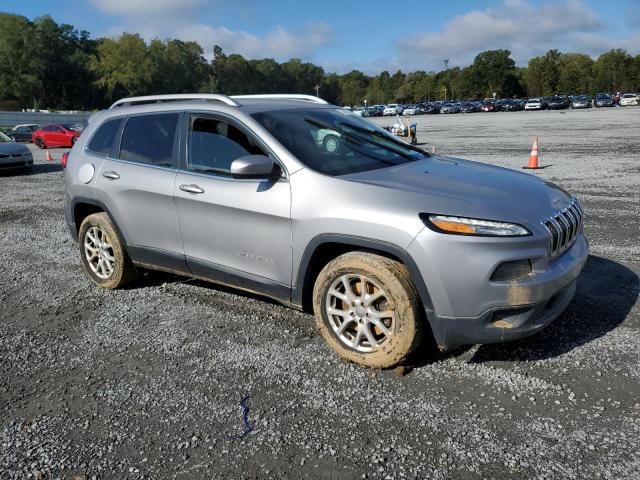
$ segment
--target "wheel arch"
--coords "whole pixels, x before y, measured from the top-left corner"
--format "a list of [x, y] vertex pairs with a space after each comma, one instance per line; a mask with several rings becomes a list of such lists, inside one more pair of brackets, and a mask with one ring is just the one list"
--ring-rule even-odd
[[292, 293], [292, 304], [301, 307], [304, 311], [312, 312], [312, 296], [314, 284], [319, 273], [328, 262], [345, 253], [353, 251], [363, 251], [380, 255], [397, 261], [405, 265], [409, 271], [412, 280], [418, 292], [422, 306], [428, 312], [433, 311], [433, 305], [426, 285], [413, 258], [403, 248], [388, 242], [363, 237], [338, 234], [322, 234], [313, 238], [306, 247], [299, 264]]
[[114, 217], [106, 206], [98, 200], [84, 197], [78, 197], [73, 200], [71, 206], [71, 211], [75, 233], [77, 238], [82, 222], [86, 217], [95, 213], [106, 213], [108, 216], [123, 246], [127, 249], [128, 245]]

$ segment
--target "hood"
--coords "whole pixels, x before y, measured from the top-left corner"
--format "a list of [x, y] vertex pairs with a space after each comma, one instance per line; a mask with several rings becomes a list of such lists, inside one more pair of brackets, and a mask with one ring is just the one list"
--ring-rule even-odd
[[416, 202], [420, 211], [425, 212], [523, 223], [537, 222], [566, 206], [571, 197], [568, 193], [552, 183], [532, 175], [482, 163], [442, 156], [433, 156], [423, 160], [407, 163], [399, 166], [347, 175], [340, 177], [345, 180], [366, 184], [389, 190], [381, 190], [377, 196], [384, 203], [386, 196], [406, 195], [406, 202]]
[[15, 142], [2, 142], [0, 145], [0, 155], [15, 154], [21, 154], [28, 153], [29, 149], [25, 145]]

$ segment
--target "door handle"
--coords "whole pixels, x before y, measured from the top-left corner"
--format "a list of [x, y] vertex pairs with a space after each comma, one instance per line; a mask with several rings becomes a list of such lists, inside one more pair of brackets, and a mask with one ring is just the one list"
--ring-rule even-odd
[[204, 189], [201, 188], [197, 185], [192, 184], [188, 185], [184, 184], [179, 186], [179, 189], [185, 192], [195, 194], [201, 194], [205, 192]]
[[117, 172], [113, 171], [106, 171], [102, 173], [102, 176], [108, 179], [112, 180], [116, 180], [120, 178], [120, 176]]

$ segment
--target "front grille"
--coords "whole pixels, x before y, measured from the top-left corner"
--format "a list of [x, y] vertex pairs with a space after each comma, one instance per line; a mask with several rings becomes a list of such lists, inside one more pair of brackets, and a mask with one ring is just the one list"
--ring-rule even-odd
[[567, 208], [553, 214], [553, 215], [542, 222], [550, 234], [549, 249], [551, 258], [555, 258], [563, 253], [573, 245], [577, 236], [582, 230], [584, 211], [579, 201], [573, 198]]

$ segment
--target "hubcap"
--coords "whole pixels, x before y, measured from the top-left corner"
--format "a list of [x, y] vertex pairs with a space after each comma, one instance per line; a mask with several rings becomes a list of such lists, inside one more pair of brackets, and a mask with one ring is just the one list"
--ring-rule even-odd
[[343, 344], [350, 348], [363, 353], [371, 352], [378, 348], [391, 337], [395, 313], [385, 291], [374, 281], [364, 275], [348, 274], [342, 276], [335, 280], [329, 289], [326, 299], [326, 309], [329, 322], [334, 332]]
[[108, 279], [113, 273], [115, 269], [115, 259], [112, 245], [107, 234], [98, 227], [94, 226], [87, 231], [84, 240], [84, 251], [89, 266], [95, 275], [102, 279]]

